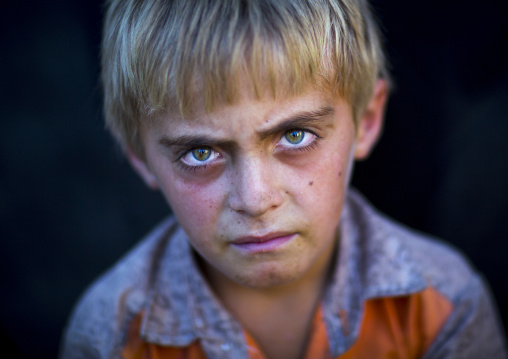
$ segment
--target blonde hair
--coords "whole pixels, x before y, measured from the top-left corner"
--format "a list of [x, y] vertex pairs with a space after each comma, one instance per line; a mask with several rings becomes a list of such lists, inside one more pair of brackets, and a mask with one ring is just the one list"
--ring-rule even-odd
[[377, 77], [388, 77], [379, 32], [366, 0], [108, 0], [102, 39], [102, 81], [104, 93], [104, 112], [107, 125], [123, 147], [130, 147], [136, 151], [141, 151], [137, 131], [141, 120], [168, 111], [179, 111], [182, 116], [191, 112], [197, 96], [202, 96], [206, 110], [211, 111], [217, 103], [231, 104], [235, 102], [241, 77], [249, 79], [253, 92], [258, 98], [268, 89], [273, 97], [297, 95], [310, 83], [328, 86], [334, 95], [342, 96], [352, 106], [354, 117], [363, 110], [372, 94]]

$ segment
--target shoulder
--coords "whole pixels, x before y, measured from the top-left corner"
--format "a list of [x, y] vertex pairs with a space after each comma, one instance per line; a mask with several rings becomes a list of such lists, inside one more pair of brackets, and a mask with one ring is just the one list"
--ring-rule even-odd
[[360, 237], [364, 239], [364, 246], [371, 261], [377, 263], [381, 262], [380, 253], [384, 256], [383, 262], [375, 267], [377, 271], [382, 266], [390, 266], [393, 272], [399, 272], [397, 270], [410, 268], [412, 273], [420, 277], [426, 283], [444, 295], [452, 302], [458, 300], [464, 290], [470, 286], [472, 281], [477, 280], [477, 274], [467, 259], [458, 249], [443, 241], [431, 236], [409, 228], [397, 222], [376, 210], [370, 203], [357, 192], [351, 191], [348, 200], [348, 211], [361, 232]]
[[[489, 289], [482, 277], [459, 250], [446, 243], [431, 236], [418, 232], [398, 223], [377, 211], [360, 195], [353, 191], [348, 198], [348, 214], [357, 228], [365, 251], [364, 256], [371, 267], [369, 285], [373, 283], [379, 288], [389, 288], [383, 292], [388, 294], [391, 288], [391, 282], [404, 283], [408, 293], [429, 293], [433, 295], [422, 295], [422, 307], [430, 310], [423, 310], [422, 315], [428, 314], [442, 303], [449, 302], [451, 311], [447, 316], [424, 358], [439, 358], [479, 357], [506, 358], [503, 335]], [[425, 290], [431, 288], [431, 293]], [[391, 295], [381, 295], [387, 297]]]
[[169, 218], [159, 225], [151, 232], [135, 247], [90, 286], [78, 302], [72, 314], [64, 334], [61, 357], [66, 359], [75, 358], [101, 358], [110, 356], [110, 352], [121, 338], [117, 337], [127, 323], [141, 310], [149, 292], [159, 265], [160, 259], [169, 240], [178, 226], [174, 218]]

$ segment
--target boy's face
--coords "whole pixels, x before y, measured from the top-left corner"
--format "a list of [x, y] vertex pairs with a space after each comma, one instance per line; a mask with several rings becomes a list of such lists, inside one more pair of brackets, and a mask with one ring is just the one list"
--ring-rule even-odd
[[[302, 95], [281, 100], [266, 98], [257, 101], [246, 90], [235, 105], [219, 107], [211, 113], [200, 110], [184, 119], [178, 116], [169, 116], [141, 124], [140, 132], [145, 151], [146, 162], [130, 152], [131, 162], [147, 183], [152, 187], [161, 189], [193, 246], [203, 259], [208, 270], [220, 278], [253, 288], [267, 288], [292, 282], [319, 272], [328, 261], [336, 241], [336, 234], [354, 157], [364, 157], [379, 134], [380, 124], [372, 123], [372, 116], [363, 115], [356, 132], [350, 105], [315, 89], [310, 89]], [[373, 127], [377, 132], [368, 136]]]

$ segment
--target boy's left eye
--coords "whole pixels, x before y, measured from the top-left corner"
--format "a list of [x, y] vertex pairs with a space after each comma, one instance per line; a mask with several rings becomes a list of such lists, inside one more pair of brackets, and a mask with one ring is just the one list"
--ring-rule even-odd
[[293, 129], [286, 131], [279, 141], [279, 145], [284, 147], [295, 148], [300, 148], [305, 147], [312, 143], [316, 139], [316, 135], [308, 131], [303, 130], [299, 129]]

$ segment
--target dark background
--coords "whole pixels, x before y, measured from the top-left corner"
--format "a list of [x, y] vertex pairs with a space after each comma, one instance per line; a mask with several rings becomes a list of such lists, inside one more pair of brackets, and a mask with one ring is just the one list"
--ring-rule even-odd
[[[169, 212], [160, 196], [146, 189], [116, 149], [102, 123], [98, 83], [98, 45], [100, 36], [101, 6], [98, 0], [46, 0], [14, 2], [0, 6], [0, 251], [1, 255], [0, 334], [2, 351], [12, 349], [12, 358], [55, 358], [62, 329], [73, 305], [87, 285], [131, 247], [136, 241]], [[508, 43], [507, 0], [462, 1], [437, 1], [377, 0], [374, 4], [384, 25], [389, 55], [397, 88], [389, 104], [384, 136], [370, 159], [357, 165], [353, 183], [380, 209], [405, 224], [446, 239], [464, 252], [489, 281], [505, 327], [508, 323], [507, 236], [505, 226], [508, 221]]]

